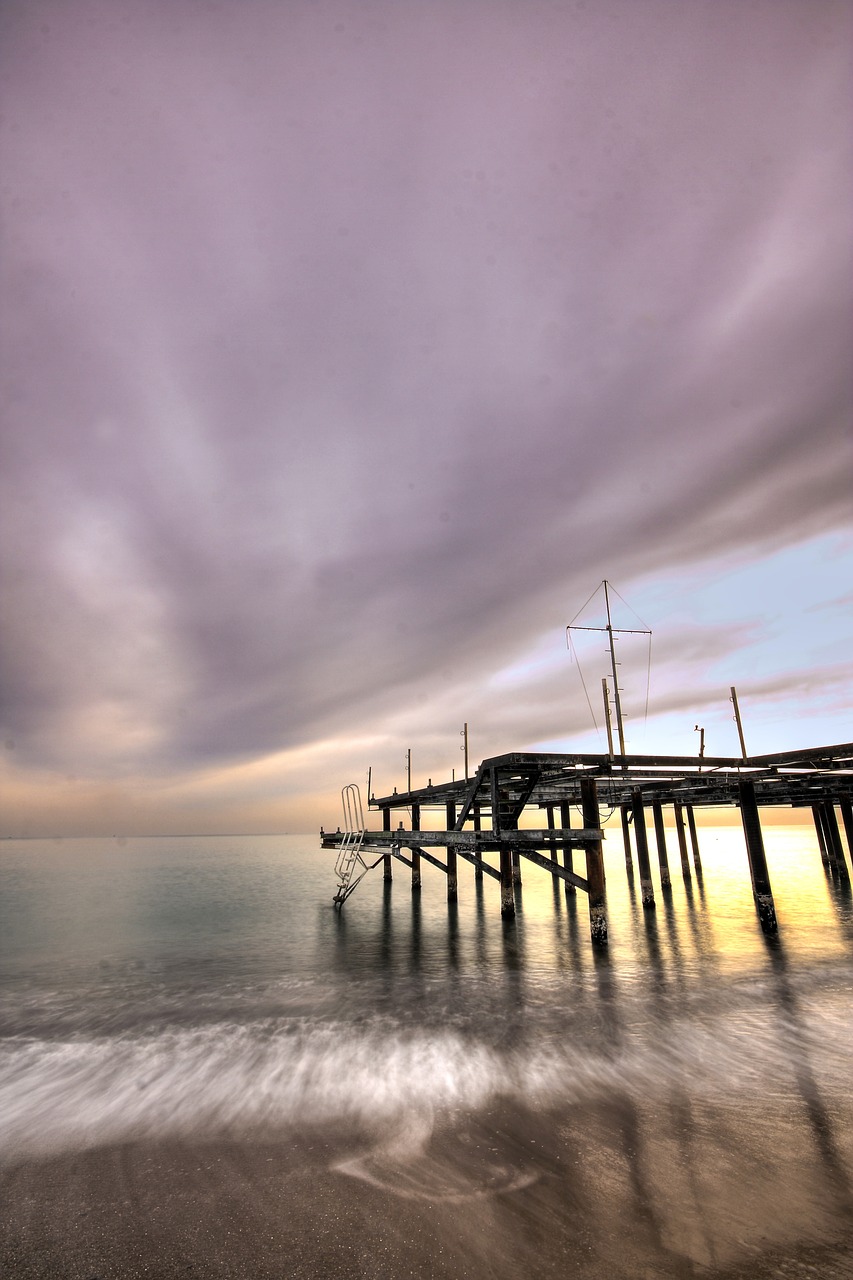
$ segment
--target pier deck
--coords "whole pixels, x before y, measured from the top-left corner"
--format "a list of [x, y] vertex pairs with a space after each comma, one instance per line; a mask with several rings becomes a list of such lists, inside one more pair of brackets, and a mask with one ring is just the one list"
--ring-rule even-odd
[[[850, 855], [853, 848], [853, 743], [844, 744], [739, 758], [515, 752], [484, 759], [473, 778], [455, 779], [369, 799], [369, 808], [382, 813], [382, 831], [364, 831], [363, 846], [384, 858], [386, 879], [391, 879], [391, 860], [396, 857], [412, 869], [412, 890], [419, 890], [421, 858], [446, 873], [449, 901], [457, 896], [457, 856], [473, 864], [477, 877], [488, 874], [501, 881], [501, 911], [507, 917], [514, 913], [514, 885], [520, 882], [522, 858], [544, 869], [565, 883], [567, 894], [580, 888], [588, 894], [592, 941], [607, 942], [602, 848], [601, 809], [620, 810], [627, 866], [633, 869], [630, 833], [632, 823], [644, 908], [654, 907], [644, 805], [651, 805], [663, 886], [671, 883], [662, 807], [672, 805], [683, 874], [691, 875], [684, 820], [688, 821], [695, 870], [701, 869], [694, 808], [737, 806], [741, 812], [756, 908], [763, 928], [775, 931], [776, 920], [758, 815], [761, 807], [811, 807], [825, 867], [844, 881], [850, 881], [835, 809], [839, 805]], [[421, 829], [422, 816], [433, 809], [444, 814], [443, 829]], [[323, 848], [338, 848], [348, 833], [320, 831]], [[575, 848], [585, 855], [585, 876], [576, 872], [572, 861]], [[581, 808], [581, 825], [572, 826], [572, 808]], [[532, 810], [547, 816], [546, 826], [532, 820]], [[493, 867], [484, 856], [498, 853], [500, 868]], [[410, 825], [392, 819], [405, 809]], [[437, 847], [445, 849], [444, 863], [430, 851]]]

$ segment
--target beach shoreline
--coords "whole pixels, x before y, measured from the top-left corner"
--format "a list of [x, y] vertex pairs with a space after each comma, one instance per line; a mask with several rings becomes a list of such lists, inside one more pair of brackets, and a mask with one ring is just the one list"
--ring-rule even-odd
[[[625, 1098], [609, 1103], [545, 1114], [503, 1104], [484, 1114], [448, 1117], [431, 1132], [345, 1135], [333, 1125], [262, 1139], [127, 1143], [17, 1162], [0, 1170], [3, 1222], [0, 1238], [0, 1271], [15, 1280], [134, 1280], [138, 1277], [250, 1277], [265, 1280], [328, 1276], [335, 1280], [416, 1278], [509, 1280], [517, 1275], [622, 1280], [637, 1277], [705, 1277], [709, 1280], [818, 1276], [825, 1280], [853, 1276], [853, 1216], [849, 1202], [849, 1156], [837, 1172], [840, 1182], [815, 1187], [809, 1161], [794, 1148], [787, 1159], [762, 1160], [758, 1144], [767, 1138], [768, 1115], [755, 1116], [739, 1140], [736, 1115], [706, 1115], [702, 1126], [716, 1126], [719, 1140], [687, 1159], [678, 1135], [684, 1116], [640, 1113]], [[775, 1136], [786, 1142], [783, 1123]]]

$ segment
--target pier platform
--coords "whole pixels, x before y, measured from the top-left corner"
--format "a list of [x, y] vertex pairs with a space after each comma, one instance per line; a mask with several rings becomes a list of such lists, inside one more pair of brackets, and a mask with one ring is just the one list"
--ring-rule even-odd
[[[672, 807], [682, 873], [687, 876], [701, 869], [695, 810], [726, 806], [740, 809], [755, 903], [762, 928], [772, 933], [777, 926], [760, 825], [761, 807], [810, 807], [825, 867], [843, 882], [849, 882], [848, 860], [853, 850], [853, 743], [738, 758], [515, 752], [484, 759], [472, 778], [451, 780], [368, 799], [369, 809], [382, 814], [382, 830], [320, 830], [323, 848], [340, 848], [356, 839], [358, 859], [370, 853], [383, 862], [385, 879], [391, 879], [394, 858], [411, 869], [413, 891], [420, 889], [422, 860], [446, 874], [448, 901], [457, 899], [459, 857], [473, 866], [477, 878], [487, 874], [501, 882], [501, 914], [515, 914], [514, 886], [520, 882], [522, 859], [563, 880], [568, 894], [581, 890], [588, 895], [591, 938], [597, 945], [607, 943], [602, 816], [620, 812], [627, 867], [632, 871], [635, 852], [644, 908], [655, 908], [645, 808], [651, 808], [662, 886], [671, 882], [663, 809]], [[426, 814], [439, 812], [444, 824], [438, 829], [434, 817], [422, 828]], [[847, 846], [846, 858], [837, 815], [841, 815]], [[583, 855], [582, 867], [574, 866], [574, 851]]]

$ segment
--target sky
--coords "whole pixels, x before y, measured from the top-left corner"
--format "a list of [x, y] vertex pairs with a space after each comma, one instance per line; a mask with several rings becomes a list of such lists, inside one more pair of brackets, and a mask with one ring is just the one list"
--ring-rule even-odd
[[2, 695], [0, 835], [300, 831], [338, 823], [341, 786], [371, 777], [377, 795], [405, 786], [408, 750], [414, 786], [463, 774], [463, 724], [472, 763], [506, 750], [604, 750], [601, 683], [608, 661], [601, 632], [566, 633], [569, 622], [603, 625], [602, 580], [614, 584], [614, 626], [653, 634], [617, 638], [628, 751], [695, 754], [702, 726], [708, 754], [739, 755], [729, 690], [735, 685], [751, 753], [853, 740], [853, 254], [851, 250], [853, 5], [841, 0], [8, 0], [0, 8], [0, 273]]

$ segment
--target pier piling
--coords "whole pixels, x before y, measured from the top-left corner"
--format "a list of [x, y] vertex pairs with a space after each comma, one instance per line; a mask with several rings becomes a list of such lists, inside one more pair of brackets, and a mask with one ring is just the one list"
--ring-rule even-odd
[[754, 784], [748, 778], [741, 778], [738, 783], [739, 801], [745, 837], [755, 905], [761, 926], [765, 933], [776, 933], [777, 921], [766, 861], [758, 806], [756, 802]]
[[674, 820], [679, 849], [683, 877], [688, 881], [692, 878], [691, 873], [684, 822], [683, 805], [676, 800], [673, 805]]
[[655, 898], [650, 865], [648, 843], [642, 794], [641, 788], [632, 788], [632, 805], [634, 821], [634, 829], [638, 863], [641, 885], [641, 896], [643, 908], [655, 909]]
[[[567, 801], [560, 801], [561, 826], [566, 830], [571, 830], [571, 804]], [[566, 844], [563, 851], [563, 864], [566, 871], [572, 873], [574, 869], [573, 862], [573, 851], [571, 845]], [[564, 881], [566, 898], [575, 897], [577, 892], [575, 885], [568, 880]]]
[[[592, 943], [598, 945], [606, 945], [608, 935], [605, 896], [605, 888], [602, 844], [600, 839], [595, 843], [586, 845], [586, 863], [588, 886], [590, 929]], [[584, 828], [600, 828], [600, 817], [596, 784], [594, 778], [582, 778], [581, 783], [582, 811]]]
[[[634, 883], [631, 819], [644, 908], [656, 907], [644, 803], [652, 805], [661, 884], [666, 893], [671, 882], [663, 806], [672, 805], [685, 889], [691, 891], [691, 862], [685, 818], [700, 895], [702, 878], [694, 804], [706, 808], [740, 805], [754, 899], [761, 927], [770, 934], [778, 928], [760, 824], [760, 806], [810, 808], [825, 865], [837, 882], [849, 884], [853, 829], [853, 743], [742, 758], [687, 757], [511, 752], [482, 761], [475, 776], [444, 782], [370, 798], [370, 807], [381, 814], [381, 831], [367, 832], [360, 806], [353, 814], [354, 783], [343, 789], [345, 830], [321, 831], [322, 846], [339, 850], [335, 869], [341, 881], [333, 901], [339, 907], [367, 872], [382, 863], [388, 892], [394, 859], [411, 869], [414, 900], [421, 888], [421, 867], [427, 863], [447, 876], [447, 899], [452, 909], [458, 895], [458, 858], [473, 865], [479, 894], [484, 874], [499, 881], [501, 915], [511, 919], [520, 907], [519, 872], [522, 862], [549, 872], [559, 899], [558, 880], [562, 880], [571, 916], [578, 889], [588, 893], [591, 937], [597, 943], [607, 940], [605, 872], [597, 788], [605, 786], [608, 808], [620, 811], [626, 868], [632, 890]], [[437, 830], [434, 819], [422, 827], [423, 811], [440, 812], [444, 821]], [[584, 851], [586, 876], [575, 870], [573, 849]], [[572, 807], [582, 810], [582, 826], [572, 826]], [[530, 822], [531, 810], [543, 815], [538, 823]]]
[[821, 860], [825, 869], [830, 869], [830, 858], [824, 828], [821, 807], [819, 803], [814, 803], [811, 806], [816, 835], [818, 842]]
[[620, 811], [626, 867], [630, 875], [633, 871], [632, 855], [630, 831], [630, 815], [631, 809], [629, 804], [625, 803], [620, 805]]
[[699, 847], [698, 836], [693, 805], [689, 804], [685, 806], [693, 854], [694, 866], [697, 873], [701, 874], [702, 868]]
[[[454, 903], [458, 901], [458, 885], [457, 852], [454, 847], [450, 846], [446, 849], [447, 867], [447, 903]], [[446, 821], [448, 830], [454, 830], [456, 821], [456, 813], [454, 801], [448, 801], [446, 805]]]
[[[419, 893], [422, 888], [420, 847], [412, 846], [411, 851], [411, 885], [413, 893]], [[411, 824], [413, 832], [420, 830], [420, 804], [413, 803], [411, 807]]]
[[667, 852], [665, 831], [662, 804], [656, 799], [652, 805], [655, 832], [660, 871], [661, 885], [663, 889], [671, 885], [671, 880]]

